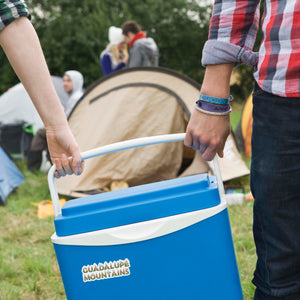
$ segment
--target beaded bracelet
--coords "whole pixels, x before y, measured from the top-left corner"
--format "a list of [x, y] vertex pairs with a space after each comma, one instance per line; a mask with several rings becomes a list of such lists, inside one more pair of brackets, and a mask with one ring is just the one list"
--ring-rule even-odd
[[230, 105], [229, 104], [225, 105], [215, 105], [210, 103], [202, 102], [201, 100], [197, 100], [199, 101], [196, 101], [196, 105], [195, 108], [201, 112], [211, 115], [225, 115], [230, 114], [231, 110], [232, 110]]
[[233, 98], [232, 95], [229, 95], [229, 98], [218, 98], [209, 96], [202, 94], [200, 94], [199, 99], [200, 100], [208, 103], [224, 105], [230, 104], [228, 103], [231, 102]]

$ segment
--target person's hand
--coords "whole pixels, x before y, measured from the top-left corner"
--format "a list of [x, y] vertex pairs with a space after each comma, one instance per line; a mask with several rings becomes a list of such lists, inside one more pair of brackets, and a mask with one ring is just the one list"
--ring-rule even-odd
[[122, 60], [123, 63], [127, 64], [129, 57], [129, 55], [127, 51], [123, 51], [123, 54], [124, 56]]
[[79, 147], [68, 125], [63, 126], [58, 126], [54, 128], [46, 128], [46, 133], [48, 146], [52, 163], [56, 165], [55, 177], [59, 178], [62, 176], [74, 174], [79, 176], [83, 171], [84, 163], [81, 159]]
[[191, 117], [187, 127], [185, 140], [184, 141], [185, 146], [191, 147], [196, 151], [200, 151], [204, 160], [208, 161], [212, 160], [217, 152], [220, 157], [223, 157], [223, 152], [226, 140], [230, 132], [230, 115], [219, 116], [209, 115], [201, 112], [195, 109]]

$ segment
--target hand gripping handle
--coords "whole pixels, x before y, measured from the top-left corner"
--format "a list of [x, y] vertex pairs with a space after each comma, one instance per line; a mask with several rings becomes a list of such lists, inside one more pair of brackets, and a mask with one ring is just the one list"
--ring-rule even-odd
[[[90, 150], [81, 153], [82, 160], [85, 160], [94, 157], [123, 150], [140, 147], [150, 145], [170, 142], [183, 141], [185, 137], [185, 133], [181, 133], [177, 134], [170, 134], [139, 138], [129, 140], [115, 143], [103, 146]], [[48, 173], [48, 182], [49, 188], [54, 210], [55, 216], [58, 216], [61, 212], [58, 195], [55, 183], [54, 173], [57, 168], [54, 164], [50, 169]], [[218, 184], [218, 189], [222, 201], [224, 197], [224, 190], [223, 183], [221, 177], [217, 156], [215, 156], [214, 161], [214, 166]]]

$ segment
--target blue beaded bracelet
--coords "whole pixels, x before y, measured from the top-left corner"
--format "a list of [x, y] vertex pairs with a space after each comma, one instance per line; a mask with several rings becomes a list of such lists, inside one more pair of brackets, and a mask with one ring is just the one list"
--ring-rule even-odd
[[229, 95], [229, 98], [218, 98], [209, 96], [202, 94], [200, 94], [199, 100], [210, 103], [214, 104], [227, 105], [228, 105], [231, 100], [232, 102], [232, 98], [233, 99], [231, 95]]

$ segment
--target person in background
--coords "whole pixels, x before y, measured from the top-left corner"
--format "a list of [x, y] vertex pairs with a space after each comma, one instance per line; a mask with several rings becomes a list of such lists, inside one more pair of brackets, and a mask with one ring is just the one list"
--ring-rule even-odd
[[214, 2], [208, 40], [203, 48], [202, 63], [206, 68], [199, 99], [196, 104], [188, 125], [185, 141], [185, 145], [200, 151], [204, 160], [211, 160], [217, 153], [222, 157], [226, 139], [230, 131], [230, 78], [233, 67], [237, 64], [244, 63], [254, 67], [255, 85], [253, 95], [253, 119], [251, 173], [251, 188], [254, 198], [253, 221], [253, 234], [256, 247], [257, 259], [253, 282], [256, 287], [254, 300], [300, 300], [300, 193], [299, 189], [300, 167], [300, 45], [299, 41], [300, 31], [300, 1], [292, 0], [277, 1], [265, 0], [261, 28], [264, 36], [258, 53], [252, 51], [260, 22], [260, 0], [244, 1], [239, 0], [231, 1], [219, 0]]
[[79, 71], [73, 70], [69, 70], [64, 73], [63, 78], [63, 86], [64, 90], [69, 96], [65, 106], [65, 113], [67, 118], [68, 118], [73, 109], [81, 98], [84, 92], [83, 86], [84, 82], [84, 80], [83, 76]]
[[[79, 72], [75, 70], [69, 70], [64, 73], [63, 78], [63, 85], [64, 91], [70, 96], [65, 104], [65, 112], [67, 119], [69, 116], [73, 109], [81, 98], [84, 92], [83, 87], [84, 80], [83, 75]], [[46, 151], [49, 160], [48, 153], [48, 146], [46, 136], [46, 128], [40, 128], [33, 137], [31, 142], [30, 149], [27, 160], [27, 166], [30, 171], [39, 170], [41, 166], [42, 162], [42, 155], [43, 151]]]
[[125, 40], [129, 47], [129, 59], [127, 65], [128, 68], [137, 67], [145, 67], [158, 66], [159, 62], [159, 50], [153, 38], [147, 37], [145, 33], [141, 29], [139, 25], [134, 21], [126, 21], [122, 26], [122, 30]]
[[103, 73], [103, 75], [107, 75], [123, 68], [126, 66], [128, 59], [128, 55], [127, 48], [121, 28], [116, 28], [118, 27], [110, 26], [108, 34], [109, 41], [109, 45], [102, 52], [100, 56], [100, 61]]
[[80, 150], [70, 129], [62, 106], [53, 85], [46, 61], [36, 32], [30, 21], [30, 13], [24, 1], [19, 0], [2, 0], [0, 3], [0, 44], [15, 72], [27, 91], [39, 114], [45, 126], [50, 155], [52, 161], [56, 166], [55, 177], [58, 178], [65, 175], [74, 173], [78, 175], [82, 173], [83, 169], [83, 162], [80, 155]]

